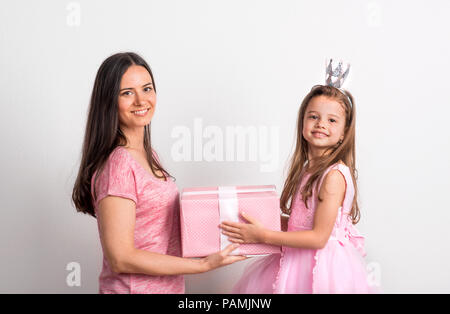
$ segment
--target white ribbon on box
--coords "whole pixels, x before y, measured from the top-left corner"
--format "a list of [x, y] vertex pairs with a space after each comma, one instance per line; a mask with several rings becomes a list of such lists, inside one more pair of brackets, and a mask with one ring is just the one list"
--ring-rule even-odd
[[[235, 187], [218, 187], [219, 199], [219, 211], [220, 223], [225, 222], [223, 221], [239, 222], [238, 201]], [[233, 243], [228, 240], [228, 236], [224, 235], [221, 231], [220, 235], [220, 239], [221, 251], [227, 246]], [[234, 252], [238, 253], [239, 249], [238, 247]]]
[[[239, 213], [238, 200], [237, 193], [243, 193], [266, 192], [276, 192], [275, 187], [269, 188], [243, 189], [236, 189], [236, 186], [219, 186], [217, 190], [207, 191], [192, 191], [183, 193], [183, 195], [205, 195], [218, 194], [219, 202], [219, 210], [220, 224], [224, 221], [239, 222]], [[228, 240], [228, 236], [224, 235], [221, 231], [220, 236], [220, 246], [222, 251], [226, 246], [233, 243]], [[239, 247], [233, 253], [239, 255]]]

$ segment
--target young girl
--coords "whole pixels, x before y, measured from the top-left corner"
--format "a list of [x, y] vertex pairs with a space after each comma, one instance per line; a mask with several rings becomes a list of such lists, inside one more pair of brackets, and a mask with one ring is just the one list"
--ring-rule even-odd
[[290, 216], [287, 225], [287, 232], [276, 232], [265, 229], [251, 217], [243, 213], [242, 216], [249, 222], [248, 224], [225, 222], [221, 225], [224, 234], [229, 236], [231, 241], [237, 243], [264, 243], [282, 246], [282, 253], [261, 258], [247, 268], [243, 276], [233, 289], [233, 293], [366, 293], [375, 292], [368, 284], [363, 257], [365, 253], [363, 247], [364, 238], [360, 235], [353, 225], [358, 222], [360, 214], [356, 196], [355, 165], [355, 111], [353, 98], [350, 93], [335, 87], [318, 85], [312, 88], [301, 104], [298, 117], [297, 142], [290, 169], [280, 200], [282, 212]]

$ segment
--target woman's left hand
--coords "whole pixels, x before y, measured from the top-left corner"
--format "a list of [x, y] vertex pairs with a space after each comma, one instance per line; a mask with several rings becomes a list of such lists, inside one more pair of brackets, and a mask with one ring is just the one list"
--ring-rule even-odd
[[219, 227], [223, 229], [222, 234], [229, 236], [229, 241], [236, 243], [264, 243], [265, 230], [261, 223], [260, 223], [255, 219], [247, 214], [241, 213], [242, 217], [250, 223], [244, 223], [230, 222], [224, 221]]

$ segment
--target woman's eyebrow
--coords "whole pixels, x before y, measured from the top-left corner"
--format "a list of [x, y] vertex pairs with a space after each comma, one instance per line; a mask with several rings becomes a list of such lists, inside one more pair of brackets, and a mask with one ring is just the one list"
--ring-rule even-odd
[[[120, 91], [127, 90], [131, 90], [134, 88], [129, 87], [131, 88], [125, 88], [118, 90]], [[141, 86], [144, 87], [145, 87], [149, 85], [154, 85], [150, 82], [148, 83], [147, 83]]]

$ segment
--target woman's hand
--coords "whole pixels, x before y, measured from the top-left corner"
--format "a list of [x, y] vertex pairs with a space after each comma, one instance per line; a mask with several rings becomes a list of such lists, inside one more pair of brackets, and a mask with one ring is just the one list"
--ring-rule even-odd
[[239, 261], [245, 260], [248, 257], [242, 256], [236, 256], [228, 255], [234, 250], [239, 247], [239, 244], [234, 243], [229, 245], [223, 250], [205, 257], [202, 261], [205, 271], [209, 271], [219, 267], [225, 266], [233, 263]]
[[223, 229], [222, 234], [229, 236], [229, 241], [236, 243], [264, 243], [265, 237], [265, 230], [262, 225], [257, 220], [250, 216], [244, 213], [240, 213], [242, 217], [250, 223], [223, 222], [220, 226]]

